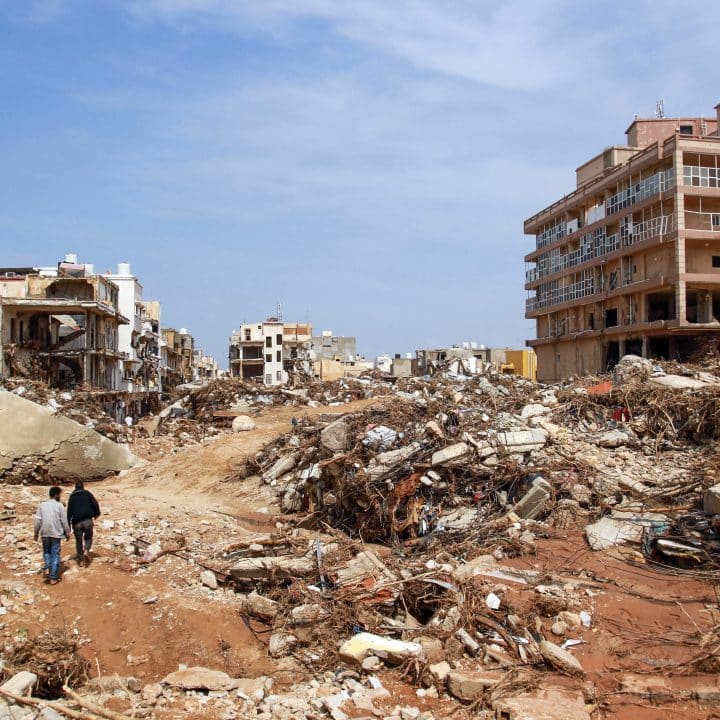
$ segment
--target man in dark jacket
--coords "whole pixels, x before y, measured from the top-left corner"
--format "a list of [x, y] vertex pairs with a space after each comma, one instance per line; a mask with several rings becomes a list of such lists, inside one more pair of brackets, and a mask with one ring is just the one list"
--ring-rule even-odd
[[78, 564], [87, 567], [89, 563], [88, 555], [92, 547], [94, 519], [100, 515], [100, 509], [97, 501], [90, 491], [84, 489], [83, 481], [76, 481], [75, 489], [69, 496], [67, 507], [67, 518], [75, 535]]

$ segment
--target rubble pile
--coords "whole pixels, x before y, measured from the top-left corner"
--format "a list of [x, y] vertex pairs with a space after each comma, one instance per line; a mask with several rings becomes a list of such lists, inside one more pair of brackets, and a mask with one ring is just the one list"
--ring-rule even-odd
[[70, 390], [58, 390], [51, 388], [44, 382], [23, 378], [0, 378], [0, 388], [4, 389], [44, 407], [48, 408], [55, 413], [69, 418], [101, 434], [118, 443], [129, 443], [132, 436], [132, 430], [125, 424], [116, 422], [105, 410], [102, 395], [88, 388], [82, 387]]

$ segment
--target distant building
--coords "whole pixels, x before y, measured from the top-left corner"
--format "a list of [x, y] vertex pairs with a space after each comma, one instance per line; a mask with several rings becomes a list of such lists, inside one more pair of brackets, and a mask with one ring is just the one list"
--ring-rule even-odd
[[346, 364], [351, 364], [355, 362], [357, 355], [357, 345], [356, 338], [352, 336], [337, 336], [333, 335], [332, 331], [326, 330], [321, 335], [312, 337], [311, 342], [311, 349], [314, 354], [314, 359], [318, 360], [322, 358], [335, 361]]
[[392, 370], [392, 356], [385, 354], [376, 356], [374, 363], [374, 368], [382, 372], [390, 374]]
[[220, 378], [220, 372], [217, 361], [214, 357], [204, 355], [201, 349], [194, 349], [194, 369], [197, 380], [204, 381], [214, 380]]
[[122, 361], [121, 390], [131, 394], [131, 402], [135, 403], [136, 407], [127, 411], [134, 415], [142, 413], [142, 403], [153, 398], [157, 402], [161, 389], [161, 362], [159, 322], [160, 308], [158, 303], [153, 303], [153, 314], [157, 314], [157, 319], [146, 316], [146, 306], [143, 300], [143, 287], [137, 277], [132, 273], [130, 263], [119, 263], [117, 273], [104, 273], [104, 277], [113, 282], [119, 288], [118, 305], [121, 313], [131, 321], [127, 324], [120, 326], [118, 332], [118, 347], [124, 354]]
[[626, 352], [658, 359], [685, 358], [702, 336], [720, 336], [720, 135], [720, 104], [715, 118], [636, 118], [626, 131], [627, 145], [609, 147], [576, 169], [576, 189], [526, 220], [523, 231], [534, 236], [534, 249], [526, 255], [526, 317], [535, 321], [535, 337], [527, 342], [536, 351], [539, 380], [555, 380], [571, 374], [597, 373], [611, 368]]
[[242, 324], [230, 337], [229, 358], [229, 371], [231, 376], [260, 383], [267, 386], [283, 385], [287, 379], [287, 374], [284, 368], [284, 355], [283, 351], [284, 333], [283, 323], [275, 318], [270, 318], [263, 322]]
[[172, 328], [162, 328], [161, 357], [161, 370], [163, 378], [164, 391], [169, 392], [179, 385], [189, 383], [196, 379], [194, 360], [194, 338], [184, 327], [179, 330]]

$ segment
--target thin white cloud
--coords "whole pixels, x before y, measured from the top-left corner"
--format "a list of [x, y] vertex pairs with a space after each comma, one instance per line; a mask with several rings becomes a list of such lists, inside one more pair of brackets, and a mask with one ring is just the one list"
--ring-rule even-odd
[[198, 21], [216, 22], [226, 30], [245, 33], [254, 29], [275, 34], [288, 32], [288, 27], [305, 20], [325, 22], [339, 36], [360, 45], [382, 51], [403, 61], [416, 68], [482, 84], [510, 89], [537, 90], [568, 82], [578, 75], [578, 63], [569, 61], [576, 46], [571, 37], [559, 37], [554, 28], [557, 2], [530, 0], [507, 0], [503, 2], [465, 2], [443, 3], [432, 0], [365, 0], [361, 3], [333, 0], [188, 0], [135, 0], [130, 6], [136, 15], [147, 20], [159, 19], [171, 22]]

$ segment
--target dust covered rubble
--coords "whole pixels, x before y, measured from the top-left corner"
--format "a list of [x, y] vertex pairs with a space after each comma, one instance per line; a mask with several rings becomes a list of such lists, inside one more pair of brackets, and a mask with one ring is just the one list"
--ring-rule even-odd
[[[574, 575], [516, 568], [511, 560], [532, 554], [539, 541], [584, 528], [590, 544], [605, 550], [621, 541], [630, 543], [650, 561], [673, 558], [662, 542], [664, 532], [687, 516], [714, 515], [720, 504], [715, 452], [712, 408], [715, 391], [706, 377], [703, 388], [647, 387], [653, 373], [623, 375], [624, 361], [614, 381], [594, 378], [548, 387], [504, 376], [411, 378], [394, 387], [382, 407], [306, 421], [261, 452], [237, 474], [236, 482], [256, 474], [275, 491], [283, 514], [274, 533], [247, 535], [230, 519], [186, 516], [171, 522], [141, 515], [114, 518], [103, 531], [113, 552], [132, 558], [136, 573], [164, 573], [178, 588], [216, 601], [234, 603], [243, 618], [268, 629], [268, 654], [304, 667], [312, 679], [280, 692], [264, 678], [247, 679], [249, 687], [193, 688], [167, 683], [152, 684], [133, 697], [138, 718], [170, 708], [228, 718], [344, 717], [360, 713], [395, 718], [441, 717], [436, 703], [460, 702], [487, 716], [522, 717], [528, 708], [551, 707], [568, 719], [595, 716], [599, 699], [575, 648], [594, 644], [595, 603], [607, 590], [590, 572]], [[413, 681], [418, 703], [391, 708], [382, 692], [399, 672]], [[680, 421], [682, 408], [695, 413], [695, 430]], [[687, 562], [688, 548], [673, 557]], [[610, 392], [596, 389], [610, 381]]]

